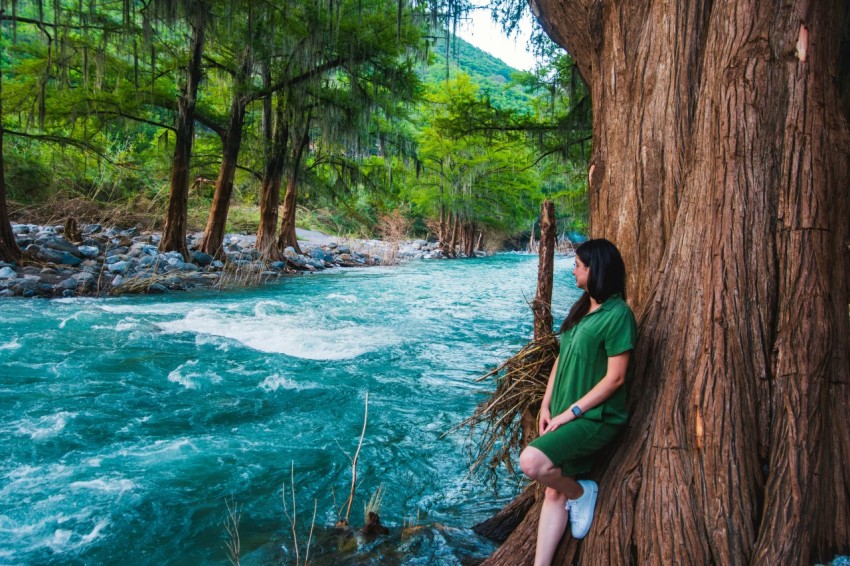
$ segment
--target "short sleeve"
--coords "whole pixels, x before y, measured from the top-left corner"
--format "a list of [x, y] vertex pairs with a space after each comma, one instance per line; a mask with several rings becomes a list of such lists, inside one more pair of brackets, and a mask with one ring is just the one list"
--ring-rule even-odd
[[611, 318], [610, 324], [607, 326], [604, 341], [605, 352], [608, 357], [612, 357], [628, 351], [634, 348], [637, 337], [637, 325], [633, 314], [630, 308], [624, 304]]

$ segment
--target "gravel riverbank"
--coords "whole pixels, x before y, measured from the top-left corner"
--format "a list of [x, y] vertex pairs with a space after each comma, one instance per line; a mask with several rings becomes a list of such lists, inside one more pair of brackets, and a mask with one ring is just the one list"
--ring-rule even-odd
[[188, 261], [178, 252], [161, 253], [158, 249], [159, 233], [142, 233], [136, 228], [124, 229], [93, 224], [80, 226], [80, 238], [73, 241], [66, 239], [63, 226], [43, 226], [31, 224], [12, 224], [19, 247], [25, 252], [24, 259], [16, 263], [0, 262], [0, 297], [63, 297], [117, 295], [131, 293], [157, 293], [210, 287], [229, 288], [257, 284], [287, 275], [344, 267], [362, 267], [387, 264], [400, 260], [440, 258], [438, 243], [415, 240], [391, 244], [378, 240], [344, 240], [313, 231], [297, 230], [301, 255], [290, 247], [285, 250], [282, 261], [265, 262], [254, 245], [257, 238], [253, 235], [228, 234], [224, 241], [225, 258], [217, 259], [197, 249], [202, 233], [187, 235]]

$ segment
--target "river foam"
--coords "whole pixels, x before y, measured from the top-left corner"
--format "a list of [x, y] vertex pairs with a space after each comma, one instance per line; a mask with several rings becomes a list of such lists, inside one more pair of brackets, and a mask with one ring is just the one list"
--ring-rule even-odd
[[398, 338], [393, 331], [386, 327], [337, 322], [299, 313], [291, 313], [291, 308], [283, 303], [266, 301], [258, 303], [251, 313], [221, 313], [206, 309], [194, 309], [181, 319], [157, 323], [159, 328], [167, 333], [187, 333], [215, 336], [232, 340], [247, 347], [264, 353], [283, 354], [297, 358], [328, 361], [354, 358], [398, 342]]

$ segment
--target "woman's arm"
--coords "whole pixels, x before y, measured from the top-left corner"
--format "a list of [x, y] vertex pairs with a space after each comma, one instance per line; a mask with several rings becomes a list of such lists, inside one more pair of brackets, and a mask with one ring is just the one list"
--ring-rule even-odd
[[[631, 351], [628, 351], [608, 358], [607, 371], [605, 376], [589, 391], [575, 403], [584, 413], [602, 403], [614, 394], [624, 383]], [[570, 408], [550, 420], [547, 427], [540, 433], [554, 430], [560, 426], [577, 418]], [[549, 391], [547, 386], [547, 395]]]
[[541, 405], [539, 419], [539, 434], [542, 435], [545, 431], [551, 421], [550, 404], [554, 386], [555, 375], [556, 375], [558, 365], [559, 357], [556, 357], [548, 380], [546, 390]]

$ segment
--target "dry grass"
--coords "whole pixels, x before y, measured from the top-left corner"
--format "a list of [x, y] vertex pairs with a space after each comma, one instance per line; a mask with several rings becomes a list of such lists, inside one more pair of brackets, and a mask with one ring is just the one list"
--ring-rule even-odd
[[291, 514], [287, 502], [287, 489], [284, 481], [282, 488], [282, 501], [285, 515], [290, 524], [293, 540], [293, 546], [295, 554], [295, 566], [306, 566], [309, 561], [309, 554], [313, 536], [317, 511], [317, 500], [314, 498], [314, 507], [313, 514], [303, 560], [301, 556], [301, 549], [298, 541], [297, 528], [297, 518], [296, 495], [294, 477], [294, 461], [291, 464], [291, 477], [290, 488], [292, 509]]
[[397, 256], [401, 241], [406, 239], [411, 226], [410, 222], [398, 208], [391, 213], [381, 216], [379, 223], [378, 230], [385, 244], [381, 258], [381, 265], [392, 265], [396, 264], [398, 260]]
[[227, 535], [227, 539], [225, 543], [230, 563], [234, 566], [240, 566], [241, 541], [239, 531], [239, 525], [241, 517], [241, 506], [239, 506], [232, 500], [225, 500], [227, 511], [227, 516], [225, 522], [225, 528]]
[[167, 273], [160, 274], [156, 272], [156, 267], [152, 266], [149, 270], [124, 279], [120, 284], [110, 289], [109, 294], [115, 296], [119, 296], [127, 294], [145, 294], [149, 292], [151, 286], [157, 283], [162, 283], [174, 275]]
[[540, 340], [532, 341], [500, 366], [476, 381], [483, 381], [495, 377], [496, 389], [487, 400], [479, 405], [473, 415], [452, 429], [452, 431], [469, 426], [470, 441], [475, 439], [473, 461], [470, 467], [470, 475], [486, 462], [492, 473], [503, 463], [510, 473], [514, 473], [512, 461], [514, 455], [518, 454], [528, 441], [523, 425], [523, 417], [529, 411], [536, 411], [545, 393], [548, 378], [558, 353], [560, 343], [554, 334]]
[[141, 195], [129, 201], [106, 203], [98, 202], [83, 198], [65, 198], [60, 195], [51, 200], [41, 203], [29, 205], [8, 201], [10, 219], [14, 222], [34, 223], [43, 226], [64, 224], [66, 218], [73, 218], [80, 224], [101, 224], [105, 226], [139, 226], [143, 230], [153, 230], [159, 227], [164, 217], [164, 210], [158, 202], [148, 199]]
[[219, 279], [213, 287], [220, 291], [246, 288], [258, 286], [264, 283], [268, 278], [262, 274], [269, 269], [264, 263], [251, 263], [240, 265], [230, 262], [226, 262], [224, 268], [220, 273]]

